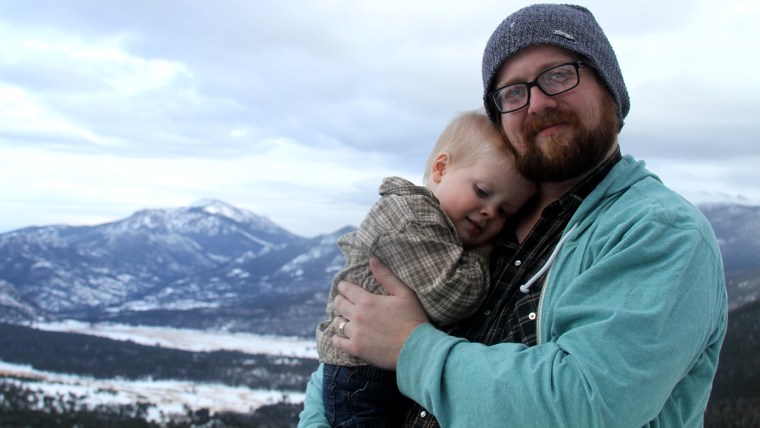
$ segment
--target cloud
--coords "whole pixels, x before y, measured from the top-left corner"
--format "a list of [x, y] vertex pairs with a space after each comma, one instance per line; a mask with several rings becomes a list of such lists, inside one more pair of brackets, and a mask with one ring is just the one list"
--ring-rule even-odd
[[289, 229], [302, 233], [310, 230], [327, 233], [349, 224], [356, 224], [377, 197], [377, 177], [389, 172], [396, 175], [404, 175], [402, 171], [387, 166], [389, 160], [380, 155], [370, 155], [345, 147], [335, 146], [328, 150], [305, 146], [290, 140], [265, 140], [250, 154], [233, 159], [202, 159], [193, 157], [161, 158], [138, 158], [96, 154], [58, 152], [37, 148], [16, 149], [0, 158], [0, 181], [3, 185], [2, 210], [7, 213], [6, 222], [13, 218], [15, 212], [26, 213], [13, 228], [53, 223], [86, 224], [105, 223], [126, 217], [139, 208], [168, 208], [187, 205], [206, 197], [224, 200], [266, 216]]
[[[349, 223], [357, 224], [376, 197], [381, 178], [390, 175], [420, 178], [426, 154], [445, 125], [456, 112], [481, 106], [480, 59], [488, 36], [507, 14], [529, 2], [484, 1], [469, 5], [458, 1], [352, 1], [254, 2], [240, 0], [135, 2], [127, 1], [95, 2], [80, 0], [44, 3], [7, 0], [0, 18], [0, 171], [3, 213], [0, 232], [31, 224], [64, 223], [81, 224], [115, 220], [141, 208], [178, 206], [203, 198], [216, 198], [252, 210], [305, 235], [328, 232]], [[760, 5], [750, 0], [658, 2], [649, 0], [628, 3], [588, 2], [615, 47], [632, 97], [632, 109], [620, 138], [623, 151], [641, 157], [677, 191], [698, 195], [697, 187], [760, 200], [760, 191], [750, 184], [760, 179], [750, 166], [760, 155], [759, 89], [753, 73], [759, 66], [753, 43], [760, 38]]]

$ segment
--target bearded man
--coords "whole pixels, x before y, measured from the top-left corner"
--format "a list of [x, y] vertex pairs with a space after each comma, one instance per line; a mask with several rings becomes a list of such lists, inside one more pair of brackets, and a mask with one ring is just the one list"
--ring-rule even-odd
[[[334, 337], [334, 346], [383, 368], [395, 370], [398, 389], [412, 400], [405, 425], [418, 427], [575, 426], [582, 427], [701, 426], [726, 329], [727, 311], [725, 282], [718, 244], [710, 225], [698, 210], [671, 190], [632, 156], [622, 156], [617, 138], [630, 107], [628, 93], [612, 46], [589, 10], [573, 5], [537, 4], [522, 9], [507, 17], [492, 34], [483, 57], [484, 106], [491, 120], [514, 150], [522, 174], [538, 182], [539, 194], [503, 230], [491, 258], [491, 290], [484, 304], [476, 313], [453, 331], [441, 332], [429, 323], [413, 292], [375, 259], [372, 272], [390, 295], [377, 296], [349, 283], [341, 283], [335, 305], [344, 335]], [[327, 426], [320, 395], [321, 373], [318, 369], [309, 385], [299, 426]]]

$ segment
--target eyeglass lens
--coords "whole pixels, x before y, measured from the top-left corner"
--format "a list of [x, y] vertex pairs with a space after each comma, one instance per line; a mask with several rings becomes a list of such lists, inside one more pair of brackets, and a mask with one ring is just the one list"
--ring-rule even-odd
[[543, 93], [549, 96], [557, 95], [562, 93], [568, 91], [578, 85], [579, 81], [578, 69], [580, 64], [576, 62], [557, 66], [547, 70], [538, 75], [534, 81], [530, 82], [512, 84], [497, 90], [493, 94], [493, 100], [499, 110], [503, 113], [511, 112], [519, 109], [527, 105], [530, 99], [530, 89], [534, 86], [538, 86]]

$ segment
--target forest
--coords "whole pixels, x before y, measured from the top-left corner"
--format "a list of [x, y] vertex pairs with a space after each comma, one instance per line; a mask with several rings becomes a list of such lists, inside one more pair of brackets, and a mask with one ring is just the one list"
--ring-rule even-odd
[[714, 383], [709, 405], [705, 414], [705, 427], [760, 427], [760, 301], [747, 304], [729, 313], [728, 329], [721, 352], [718, 370]]

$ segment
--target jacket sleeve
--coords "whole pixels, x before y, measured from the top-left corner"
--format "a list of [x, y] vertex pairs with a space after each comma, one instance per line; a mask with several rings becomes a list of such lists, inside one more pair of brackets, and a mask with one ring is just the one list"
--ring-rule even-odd
[[484, 346], [446, 335], [427, 324], [416, 328], [401, 350], [396, 376], [400, 390], [436, 416], [442, 426], [600, 426], [641, 427], [656, 419], [663, 426], [700, 426], [717, 361], [726, 323], [725, 287], [718, 247], [702, 231], [655, 221], [621, 226], [590, 246], [569, 239], [547, 279], [539, 317], [543, 342], [533, 347], [511, 343]]
[[304, 401], [304, 407], [299, 416], [299, 421], [297, 426], [300, 428], [329, 428], [330, 426], [325, 416], [322, 394], [323, 365], [320, 363], [319, 367], [312, 375], [310, 380], [307, 385]]
[[449, 326], [471, 315], [483, 302], [489, 286], [488, 261], [484, 252], [477, 250], [465, 250], [445, 221], [443, 218], [438, 222], [423, 221], [408, 222], [397, 231], [380, 236], [371, 249], [372, 255], [379, 257], [394, 273], [403, 282], [413, 289], [433, 323], [439, 326]]

